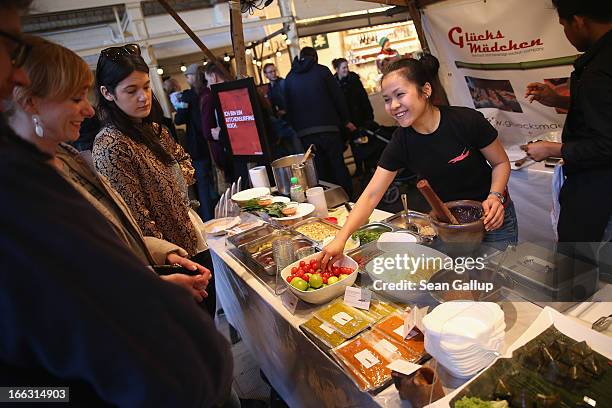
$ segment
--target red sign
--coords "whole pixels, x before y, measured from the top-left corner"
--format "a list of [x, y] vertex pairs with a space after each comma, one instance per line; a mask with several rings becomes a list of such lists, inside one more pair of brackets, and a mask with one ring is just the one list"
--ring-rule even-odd
[[262, 155], [263, 153], [251, 102], [248, 88], [242, 88], [240, 89], [222, 91], [218, 94], [233, 154], [236, 155]]

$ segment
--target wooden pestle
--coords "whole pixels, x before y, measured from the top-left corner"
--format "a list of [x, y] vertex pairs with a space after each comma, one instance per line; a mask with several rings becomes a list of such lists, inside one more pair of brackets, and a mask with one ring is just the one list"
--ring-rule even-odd
[[438, 221], [451, 224], [460, 224], [457, 220], [447, 207], [441, 200], [437, 194], [435, 193], [426, 179], [423, 179], [418, 182], [416, 186], [418, 189], [428, 202], [432, 208], [433, 215]]

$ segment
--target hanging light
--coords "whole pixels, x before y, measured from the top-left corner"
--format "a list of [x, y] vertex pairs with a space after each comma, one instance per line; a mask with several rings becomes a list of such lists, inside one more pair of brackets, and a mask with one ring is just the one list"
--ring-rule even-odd
[[208, 61], [207, 60], [203, 60], [203, 63], [202, 63], [205, 67], [207, 65]]
[[180, 68], [181, 72], [186, 72], [187, 70], [187, 68], [184, 63], [181, 63], [181, 64]]
[[291, 45], [292, 42], [291, 41], [288, 37], [285, 41], [286, 45]]
[[252, 51], [253, 52], [251, 48], [247, 48], [245, 51], [245, 54], [248, 55], [252, 55]]
[[258, 63], [257, 59], [253, 59], [252, 61], [253, 65], [257, 65], [257, 61]]
[[256, 60], [256, 65], [259, 67], [263, 66], [262, 65], [262, 63], [259, 59], [257, 62]]
[[268, 40], [264, 42], [264, 45], [266, 49], [270, 49], [271, 47], [270, 41]]
[[289, 36], [285, 33], [281, 33], [283, 34], [281, 36], [283, 40], [287, 39], [288, 37]]
[[230, 57], [226, 52], [223, 59], [225, 62], [229, 62], [231, 58]]
[[157, 69], [157, 74], [161, 76], [162, 74], [163, 76], [164, 71], [162, 67], [160, 66], [158, 66]]
[[282, 55], [282, 53], [279, 49], [276, 53], [276, 57], [279, 57], [279, 59]]

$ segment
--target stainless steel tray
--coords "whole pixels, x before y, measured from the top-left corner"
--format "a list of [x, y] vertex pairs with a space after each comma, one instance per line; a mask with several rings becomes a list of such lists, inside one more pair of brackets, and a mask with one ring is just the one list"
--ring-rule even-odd
[[[384, 234], [384, 232], [391, 232], [397, 229], [388, 224], [381, 222], [373, 222], [368, 224], [367, 224], [357, 229], [355, 232], [367, 231], [382, 230]], [[360, 246], [366, 245], [368, 243], [362, 243]], [[373, 241], [369, 241], [372, 242], [376, 242], [377, 240]]]
[[268, 224], [263, 225], [238, 234], [228, 237], [226, 240], [235, 246], [238, 247], [244, 244], [266, 236], [278, 230], [278, 229]]
[[[243, 256], [251, 258], [263, 272], [269, 275], [276, 275], [276, 263], [273, 254], [273, 249], [271, 248], [251, 255], [247, 252], [242, 252]], [[313, 247], [316, 251], [317, 247], [315, 242], [299, 235], [292, 236], [292, 239], [296, 253], [300, 248], [309, 247]]]
[[371, 242], [357, 248], [347, 252], [346, 254], [357, 262], [360, 273], [364, 271], [365, 265], [372, 259], [379, 255], [385, 253], [377, 247], [376, 240]]
[[322, 243], [322, 241], [318, 241], [304, 234], [301, 233], [296, 229], [302, 226], [315, 223], [321, 223], [330, 226], [338, 231], [342, 228], [339, 226], [321, 218], [315, 217], [311, 217], [301, 221], [290, 227], [295, 233], [299, 234], [304, 237], [315, 242], [320, 246]]
[[397, 230], [407, 230], [416, 234], [427, 240], [432, 240], [437, 235], [426, 235], [419, 232], [419, 226], [428, 226], [434, 229], [427, 214], [409, 210], [408, 213], [408, 221], [406, 218], [404, 211], [402, 211], [384, 220], [383, 223], [388, 224], [395, 228]]
[[279, 230], [275, 229], [265, 236], [261, 236], [248, 242], [246, 242], [238, 246], [239, 250], [252, 257], [261, 252], [271, 249], [271, 247], [263, 249], [257, 249], [261, 246], [267, 242], [278, 238], [282, 236], [286, 236], [292, 238], [298, 234], [294, 231], [286, 230]]

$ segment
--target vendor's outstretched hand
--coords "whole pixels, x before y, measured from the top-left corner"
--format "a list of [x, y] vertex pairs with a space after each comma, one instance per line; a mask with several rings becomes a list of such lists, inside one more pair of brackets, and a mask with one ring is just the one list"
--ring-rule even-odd
[[493, 195], [489, 195], [486, 200], [482, 202], [484, 213], [484, 224], [486, 231], [491, 231], [499, 228], [503, 225], [504, 217], [504, 208], [499, 198]]
[[321, 263], [321, 270], [325, 271], [329, 263], [330, 267], [336, 260], [340, 259], [343, 255], [346, 240], [342, 240], [337, 237], [324, 247], [317, 258]]

